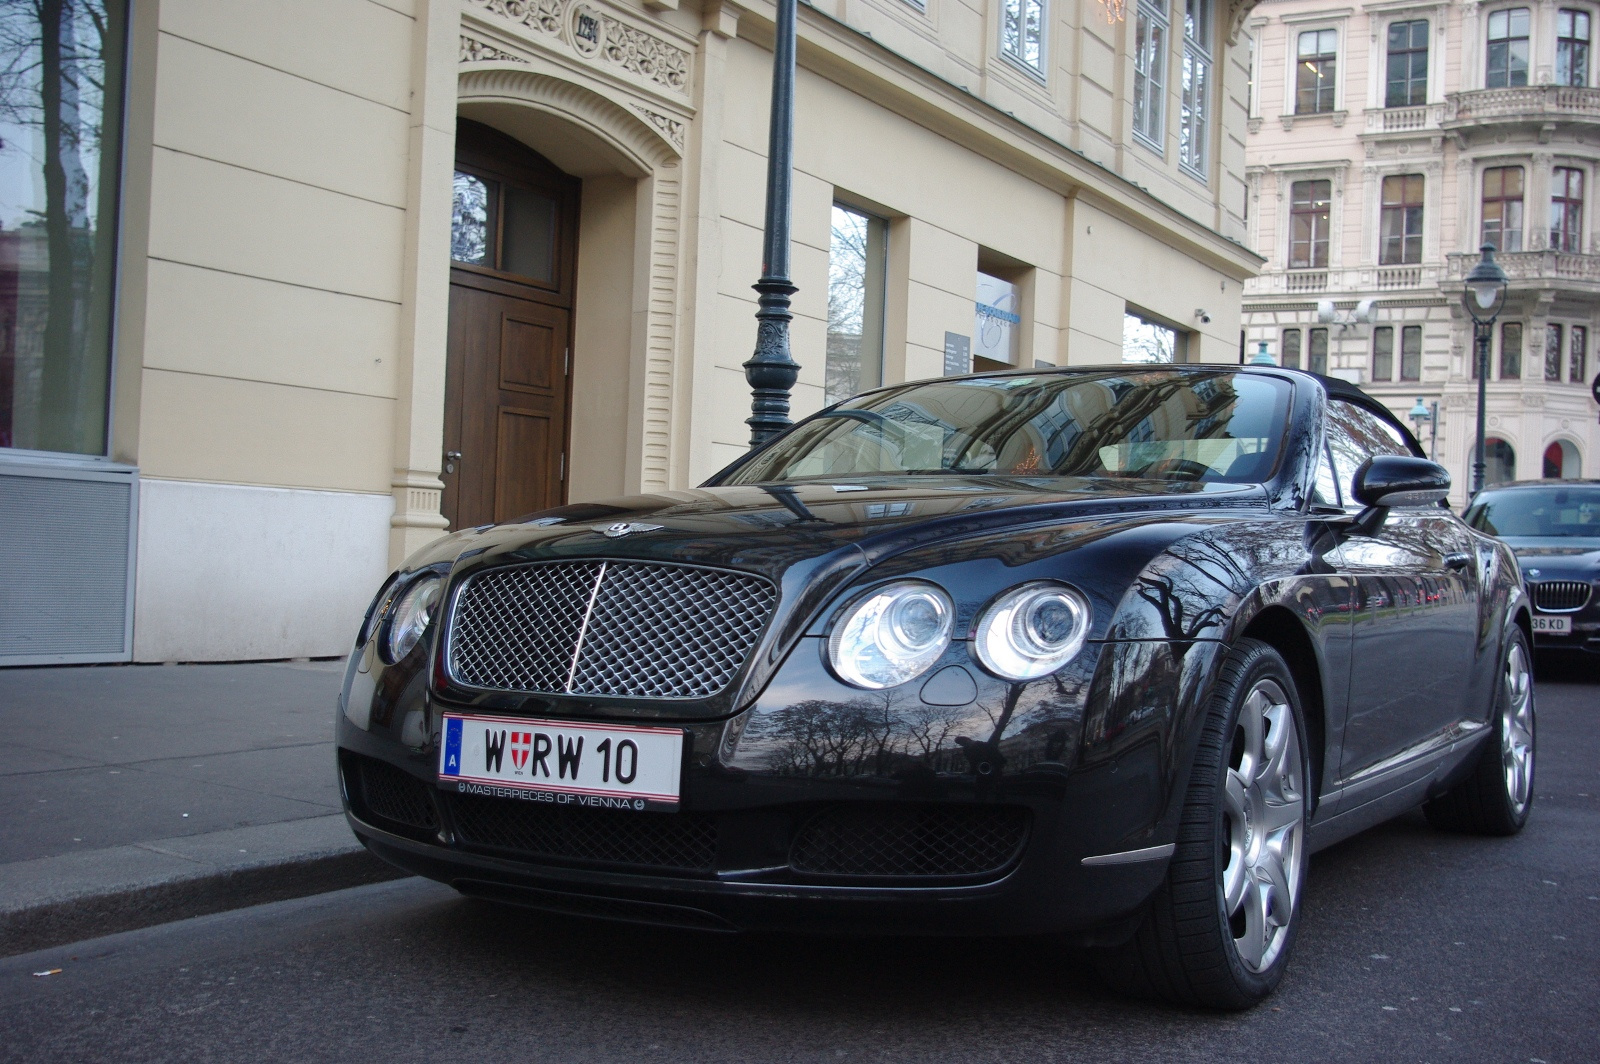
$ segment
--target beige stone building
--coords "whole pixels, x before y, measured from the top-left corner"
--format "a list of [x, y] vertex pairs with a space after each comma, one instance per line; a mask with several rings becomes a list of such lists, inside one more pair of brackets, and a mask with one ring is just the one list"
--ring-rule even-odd
[[[1466, 2], [1459, 0], [1386, 0], [1345, 7], [1312, 0], [1265, 0], [1247, 19], [1252, 72], [1247, 141], [1249, 241], [1268, 261], [1261, 275], [1246, 283], [1244, 319], [1251, 351], [1264, 342], [1273, 358], [1356, 380], [1404, 417], [1418, 402], [1439, 403], [1438, 458], [1453, 474], [1457, 504], [1467, 497], [1476, 424], [1473, 329], [1461, 306], [1462, 281], [1488, 240], [1511, 279], [1507, 304], [1494, 328], [1488, 382], [1488, 481], [1598, 475], [1600, 435], [1591, 389], [1600, 327], [1600, 233], [1591, 199], [1600, 168], [1600, 64], [1594, 52], [1600, 5], [1577, 0]], [[1424, 421], [1418, 434], [1428, 443], [1435, 427]]]
[[[7, 8], [5, 105], [0, 125], [0, 662], [220, 660], [341, 654], [384, 573], [443, 530], [612, 495], [687, 489], [746, 447], [749, 395], [740, 366], [754, 348], [774, 8], [761, 0], [66, 0], [60, 26], [39, 26], [35, 4]], [[859, 388], [991, 365], [1082, 364], [1122, 359], [1238, 360], [1241, 285], [1261, 263], [1244, 245], [1247, 54], [1240, 32], [1253, 0], [1145, 0], [1115, 19], [1096, 0], [822, 0], [800, 6], [794, 204], [796, 416]]]

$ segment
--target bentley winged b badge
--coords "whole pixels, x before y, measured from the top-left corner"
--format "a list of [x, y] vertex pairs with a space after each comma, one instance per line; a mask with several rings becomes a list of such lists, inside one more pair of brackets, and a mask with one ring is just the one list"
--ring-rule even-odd
[[599, 525], [591, 526], [594, 530], [600, 532], [609, 538], [621, 538], [631, 534], [659, 530], [665, 526], [657, 524], [642, 522], [619, 522], [608, 525]]

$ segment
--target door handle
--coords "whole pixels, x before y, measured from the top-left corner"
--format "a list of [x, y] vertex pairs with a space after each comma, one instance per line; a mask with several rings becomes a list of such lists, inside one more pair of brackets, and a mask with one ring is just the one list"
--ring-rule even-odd
[[1471, 556], [1466, 553], [1453, 553], [1448, 555], [1444, 559], [1444, 563], [1447, 568], [1458, 572], [1467, 568], [1471, 562]]
[[453, 474], [456, 470], [456, 464], [462, 460], [462, 452], [453, 450], [445, 452], [444, 457], [444, 472]]

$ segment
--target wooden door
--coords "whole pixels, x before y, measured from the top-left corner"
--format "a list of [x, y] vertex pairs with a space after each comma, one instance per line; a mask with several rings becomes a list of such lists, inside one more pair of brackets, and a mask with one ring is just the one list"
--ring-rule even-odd
[[453, 529], [507, 520], [564, 502], [578, 183], [513, 139], [465, 120], [458, 127], [442, 475], [445, 488], [441, 509]]

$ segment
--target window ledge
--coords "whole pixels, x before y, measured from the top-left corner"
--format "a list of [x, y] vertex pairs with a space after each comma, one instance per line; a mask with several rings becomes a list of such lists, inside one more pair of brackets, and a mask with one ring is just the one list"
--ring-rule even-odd
[[1280, 116], [1282, 126], [1285, 131], [1292, 130], [1297, 122], [1302, 123], [1319, 123], [1323, 121], [1330, 121], [1332, 126], [1339, 128], [1343, 126], [1348, 115], [1346, 110], [1336, 110], [1327, 112], [1317, 112], [1302, 114], [1285, 114]]

